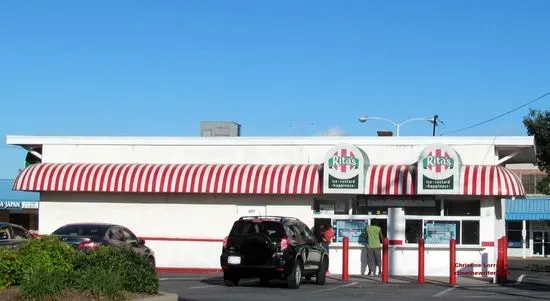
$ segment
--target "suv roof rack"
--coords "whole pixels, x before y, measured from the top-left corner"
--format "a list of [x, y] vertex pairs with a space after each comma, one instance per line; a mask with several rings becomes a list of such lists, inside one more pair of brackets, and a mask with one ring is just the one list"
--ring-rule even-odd
[[275, 216], [243, 216], [239, 218], [239, 220], [252, 219], [278, 219], [279, 221], [286, 220], [298, 220], [298, 219], [293, 217]]

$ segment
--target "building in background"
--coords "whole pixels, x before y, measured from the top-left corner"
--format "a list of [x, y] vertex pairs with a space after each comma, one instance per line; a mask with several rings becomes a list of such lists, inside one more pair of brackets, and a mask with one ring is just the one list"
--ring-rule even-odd
[[509, 256], [522, 257], [550, 257], [550, 196], [543, 195], [536, 187], [538, 182], [547, 175], [539, 169], [534, 164], [511, 164], [506, 166], [516, 173], [520, 178], [526, 192], [527, 197], [524, 199], [515, 199], [509, 198], [506, 202], [506, 228], [508, 240], [509, 252]]
[[13, 186], [13, 180], [9, 179], [0, 179], [0, 222], [8, 222], [20, 225], [29, 230], [34, 231], [38, 231], [39, 205], [39, 193], [35, 192], [14, 191], [12, 188]]
[[426, 238], [426, 276], [449, 276], [448, 249], [450, 239], [457, 240], [457, 262], [477, 265], [460, 268], [460, 272], [495, 272], [484, 268], [496, 262], [496, 241], [505, 234], [505, 199], [511, 197], [520, 198], [526, 196], [519, 177], [502, 165], [506, 163], [535, 163], [535, 150], [533, 137], [261, 137], [77, 137], [7, 136], [7, 143], [28, 149], [41, 148], [41, 162], [28, 166], [18, 176], [14, 184], [15, 190], [40, 192], [39, 230], [41, 234], [49, 234], [61, 225], [74, 222], [110, 222], [128, 226], [144, 239], [157, 255], [157, 266], [163, 270], [220, 270], [219, 257], [224, 238], [237, 218], [244, 215], [272, 215], [297, 217], [311, 227], [321, 223], [333, 224], [336, 234], [330, 253], [330, 272], [339, 274], [342, 269], [342, 238], [350, 237], [349, 274], [362, 274], [366, 265], [364, 258], [364, 226], [378, 222], [390, 240], [390, 274], [395, 275], [417, 275], [418, 238]]
[[241, 125], [237, 123], [229, 121], [202, 121], [200, 127], [200, 136], [205, 137], [234, 137], [241, 136]]

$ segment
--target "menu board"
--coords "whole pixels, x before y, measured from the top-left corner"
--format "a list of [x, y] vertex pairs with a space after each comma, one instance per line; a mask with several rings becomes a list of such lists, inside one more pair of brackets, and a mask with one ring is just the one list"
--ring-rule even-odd
[[336, 220], [334, 224], [334, 229], [336, 233], [335, 242], [343, 242], [343, 237], [348, 237], [350, 243], [366, 243], [365, 234], [364, 230], [367, 224], [367, 222], [363, 220]]
[[437, 223], [427, 223], [425, 227], [425, 244], [448, 244], [451, 239], [456, 239], [456, 223], [449, 223], [439, 222]]

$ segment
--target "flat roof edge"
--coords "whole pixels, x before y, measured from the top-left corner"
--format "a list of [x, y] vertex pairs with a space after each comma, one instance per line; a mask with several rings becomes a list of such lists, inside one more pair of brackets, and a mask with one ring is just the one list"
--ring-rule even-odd
[[5, 142], [10, 145], [30, 146], [45, 145], [149, 145], [256, 145], [331, 145], [341, 143], [347, 143], [369, 145], [413, 145], [439, 143], [467, 145], [482, 145], [534, 147], [534, 137], [530, 136], [408, 136], [392, 137], [362, 136], [269, 136], [225, 137], [198, 137], [194, 136], [184, 137], [175, 137], [119, 136], [30, 136], [8, 135]]

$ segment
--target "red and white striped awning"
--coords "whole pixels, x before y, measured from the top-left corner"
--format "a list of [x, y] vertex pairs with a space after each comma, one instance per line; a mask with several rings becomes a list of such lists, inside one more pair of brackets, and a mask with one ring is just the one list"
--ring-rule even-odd
[[502, 166], [472, 165], [467, 165], [462, 167], [461, 173], [462, 175], [461, 179], [460, 192], [461, 195], [481, 196], [525, 196], [526, 194], [523, 186], [518, 176], [506, 168]]
[[[525, 196], [525, 191], [520, 179], [511, 171], [502, 166], [470, 165], [462, 166], [461, 174], [459, 195], [476, 196]], [[417, 195], [416, 189], [417, 179], [416, 166], [412, 165], [373, 165], [368, 168], [367, 172], [365, 190], [365, 195], [392, 195], [399, 196], [410, 195]]]
[[25, 191], [99, 192], [175, 193], [207, 193], [230, 194], [317, 194], [321, 192], [321, 179], [319, 173], [319, 166], [312, 164], [290, 165], [261, 165], [239, 164], [216, 165], [202, 164], [95, 164], [73, 163], [40, 163], [28, 167], [20, 173], [14, 182], [13, 189]]
[[415, 171], [416, 169], [414, 165], [373, 165], [368, 168], [366, 177], [365, 194], [368, 195], [416, 195], [416, 183], [415, 181], [416, 175]]

